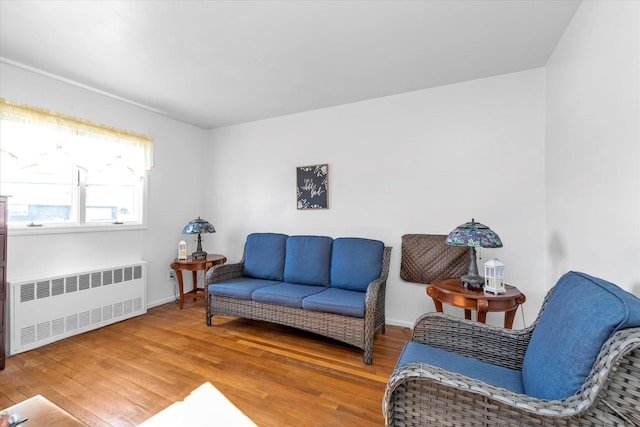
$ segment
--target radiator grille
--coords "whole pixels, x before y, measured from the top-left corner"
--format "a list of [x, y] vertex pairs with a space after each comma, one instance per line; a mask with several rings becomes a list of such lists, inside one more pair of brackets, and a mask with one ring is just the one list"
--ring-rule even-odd
[[15, 354], [132, 317], [146, 313], [146, 262], [137, 262], [131, 264], [95, 269], [60, 276], [13, 282], [9, 285], [10, 295], [10, 342], [9, 349], [11, 354]]

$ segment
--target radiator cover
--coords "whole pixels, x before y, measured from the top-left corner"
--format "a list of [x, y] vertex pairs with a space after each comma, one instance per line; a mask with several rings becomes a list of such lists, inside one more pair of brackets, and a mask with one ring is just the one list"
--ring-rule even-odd
[[141, 261], [133, 263], [115, 266], [98, 268], [57, 276], [11, 282], [9, 286], [9, 327], [10, 331], [9, 354], [13, 355], [29, 350], [78, 334], [146, 313], [147, 276], [146, 269], [146, 262]]

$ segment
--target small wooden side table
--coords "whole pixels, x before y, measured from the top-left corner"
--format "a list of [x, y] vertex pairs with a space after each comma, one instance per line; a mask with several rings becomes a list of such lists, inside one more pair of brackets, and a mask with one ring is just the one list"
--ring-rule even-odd
[[[197, 285], [197, 271], [204, 270], [205, 272], [215, 265], [223, 264], [228, 260], [225, 256], [217, 254], [208, 254], [206, 259], [193, 259], [192, 256], [188, 256], [186, 260], [181, 260], [175, 259], [173, 263], [169, 266], [176, 272], [180, 294], [179, 307], [182, 310], [184, 301], [185, 295], [193, 296], [194, 299], [205, 297], [206, 288], [199, 288]], [[192, 273], [193, 289], [185, 294], [182, 271], [191, 271]]]
[[426, 293], [433, 299], [437, 312], [443, 312], [442, 302], [465, 309], [465, 319], [471, 320], [471, 310], [477, 310], [477, 322], [486, 323], [486, 316], [487, 312], [505, 312], [504, 327], [511, 330], [515, 315], [518, 307], [526, 301], [526, 296], [513, 286], [505, 285], [506, 293], [502, 294], [495, 294], [486, 292], [482, 289], [477, 290], [468, 288], [463, 286], [459, 278], [454, 279], [435, 279], [426, 287]]

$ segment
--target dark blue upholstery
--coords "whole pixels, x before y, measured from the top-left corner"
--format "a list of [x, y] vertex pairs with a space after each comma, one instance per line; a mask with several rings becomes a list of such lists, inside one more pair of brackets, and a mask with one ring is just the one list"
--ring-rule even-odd
[[366, 292], [353, 291], [331, 287], [319, 293], [304, 298], [302, 302], [302, 307], [309, 310], [333, 313], [354, 317], [364, 318], [365, 312], [365, 302]]
[[371, 281], [378, 279], [381, 273], [384, 247], [384, 243], [380, 241], [360, 238], [338, 238], [333, 241], [333, 246], [331, 266], [331, 287], [364, 292]]
[[279, 281], [266, 280], [247, 277], [238, 277], [236, 278], [228, 279], [223, 282], [215, 284], [210, 284], [208, 287], [208, 292], [213, 295], [217, 295], [250, 300], [253, 292], [258, 289], [280, 283]]
[[258, 289], [252, 293], [252, 300], [262, 302], [298, 308], [302, 308], [302, 301], [304, 298], [319, 292], [321, 292], [326, 288], [315, 285], [304, 285], [284, 282]]
[[396, 370], [403, 365], [410, 363], [423, 363], [441, 368], [448, 371], [455, 372], [459, 374], [519, 393], [524, 393], [524, 388], [522, 382], [522, 376], [520, 371], [510, 369], [494, 365], [471, 358], [416, 342], [410, 341], [405, 344], [405, 346], [396, 365]]
[[286, 261], [284, 269], [284, 280], [285, 282], [309, 285], [330, 286], [330, 280], [331, 257], [333, 238], [324, 236], [290, 236], [286, 242]]
[[570, 272], [560, 278], [558, 282], [551, 291], [543, 312], [537, 322], [524, 358], [522, 375], [526, 394], [538, 398], [551, 400], [564, 398], [574, 394], [582, 385], [588, 375], [603, 344], [614, 332], [627, 328], [640, 326], [640, 299], [609, 282], [582, 273]]
[[284, 268], [287, 235], [274, 233], [253, 233], [248, 236], [245, 244], [244, 257], [243, 275], [249, 277], [260, 279], [282, 281]]

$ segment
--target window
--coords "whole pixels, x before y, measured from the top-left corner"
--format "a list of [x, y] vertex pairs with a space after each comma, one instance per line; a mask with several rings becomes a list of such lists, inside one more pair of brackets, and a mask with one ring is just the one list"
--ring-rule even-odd
[[152, 142], [150, 138], [37, 108], [13, 103], [0, 99], [0, 192], [9, 196], [9, 228], [89, 226], [103, 226], [115, 224], [142, 224], [145, 178], [152, 165]]

